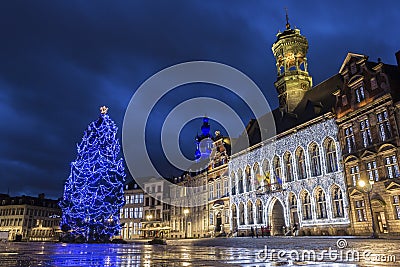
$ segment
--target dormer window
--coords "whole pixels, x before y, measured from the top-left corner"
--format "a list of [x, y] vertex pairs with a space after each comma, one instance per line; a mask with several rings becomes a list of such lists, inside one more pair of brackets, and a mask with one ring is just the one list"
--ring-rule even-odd
[[351, 62], [350, 68], [351, 74], [355, 74], [357, 70], [356, 65], [354, 62], [352, 64]]
[[358, 87], [355, 91], [355, 94], [357, 103], [359, 103], [365, 99], [365, 95], [363, 86]]
[[378, 84], [376, 78], [371, 78], [371, 90], [374, 90], [378, 88]]

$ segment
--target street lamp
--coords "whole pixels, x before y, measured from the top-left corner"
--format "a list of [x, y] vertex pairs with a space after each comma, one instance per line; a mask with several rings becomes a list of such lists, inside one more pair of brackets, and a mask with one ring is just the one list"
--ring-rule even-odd
[[371, 238], [377, 238], [376, 229], [373, 212], [371, 201], [371, 195], [370, 197], [373, 187], [374, 181], [368, 179], [367, 182], [364, 180], [359, 180], [358, 183], [359, 188], [367, 195], [369, 208], [371, 216], [372, 230]]
[[[151, 221], [153, 217], [151, 213], [150, 212], [147, 216], [146, 214], [146, 218], [149, 223]], [[148, 235], [150, 238], [151, 233], [149, 229], [148, 231]], [[150, 224], [147, 225], [150, 226]], [[144, 233], [146, 233], [145, 231]]]
[[185, 240], [187, 237], [187, 216], [189, 213], [189, 209], [184, 209], [185, 221]]

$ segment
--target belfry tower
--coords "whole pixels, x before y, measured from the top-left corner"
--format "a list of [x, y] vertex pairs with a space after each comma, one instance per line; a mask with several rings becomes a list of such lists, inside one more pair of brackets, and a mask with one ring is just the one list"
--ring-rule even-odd
[[272, 50], [276, 61], [277, 73], [277, 79], [274, 84], [278, 92], [280, 110], [283, 112], [287, 112], [292, 113], [299, 104], [307, 90], [309, 90], [312, 86], [312, 78], [309, 74], [307, 68], [307, 60], [306, 56], [308, 49], [308, 42], [306, 38], [300, 34], [300, 29], [292, 29], [289, 23], [288, 15], [286, 11], [286, 31], [277, 33], [277, 40], [272, 46]]

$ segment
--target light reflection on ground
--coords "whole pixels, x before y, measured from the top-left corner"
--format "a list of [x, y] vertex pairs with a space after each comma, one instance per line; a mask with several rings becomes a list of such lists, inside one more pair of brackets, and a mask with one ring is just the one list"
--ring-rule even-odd
[[311, 262], [306, 262], [286, 260], [279, 260], [275, 257], [271, 260], [260, 260], [256, 254], [265, 247], [283, 250], [289, 250], [312, 249], [318, 251], [332, 247], [336, 244], [336, 239], [330, 238], [302, 238], [275, 238], [255, 239], [247, 238], [184, 240], [169, 240], [167, 245], [148, 245], [144, 243], [112, 244], [74, 244], [52, 243], [0, 243], [0, 265], [5, 267], [12, 266], [121, 266], [125, 267], [148, 266], [247, 266], [257, 267], [266, 266], [359, 266], [397, 266], [400, 261], [400, 240], [385, 240], [347, 239], [350, 248], [361, 250], [372, 249], [377, 253], [390, 253], [396, 256], [398, 261], [391, 264], [367, 263], [362, 258], [361, 262], [347, 262], [337, 263], [325, 257], [323, 261]]

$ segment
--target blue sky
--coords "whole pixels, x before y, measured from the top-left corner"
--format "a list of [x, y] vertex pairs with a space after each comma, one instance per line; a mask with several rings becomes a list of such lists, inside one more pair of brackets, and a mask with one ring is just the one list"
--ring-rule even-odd
[[[0, 8], [1, 40], [0, 45], [0, 141], [0, 193], [9, 191], [12, 195], [45, 193], [52, 198], [61, 196], [64, 182], [69, 174], [69, 163], [76, 157], [76, 143], [80, 142], [83, 132], [89, 123], [98, 117], [100, 106], [107, 105], [111, 116], [121, 130], [125, 110], [134, 92], [144, 81], [157, 72], [175, 64], [195, 60], [207, 60], [219, 62], [235, 67], [250, 77], [262, 90], [273, 109], [277, 106], [277, 96], [273, 83], [275, 79], [275, 64], [271, 49], [278, 30], [283, 31], [285, 26], [285, 7], [288, 7], [291, 26], [299, 28], [309, 41], [309, 70], [315, 85], [337, 73], [347, 53], [351, 52], [367, 54], [373, 62], [379, 57], [387, 64], [396, 64], [394, 53], [400, 49], [400, 2], [396, 0], [383, 1], [253, 1], [249, 2], [235, 1], [1, 1]], [[211, 87], [203, 86], [188, 86], [184, 92], [177, 90], [178, 97], [167, 98], [160, 102], [149, 130], [157, 137], [162, 119], [181, 99], [199, 95], [218, 97]], [[200, 121], [195, 121], [184, 128], [181, 140], [184, 153], [189, 154], [195, 151], [193, 138], [199, 130]], [[232, 97], [229, 104], [235, 108], [245, 122], [251, 116], [238, 99]], [[157, 159], [160, 150], [155, 144], [152, 152]], [[199, 117], [207, 113], [207, 109], [199, 111]]]

